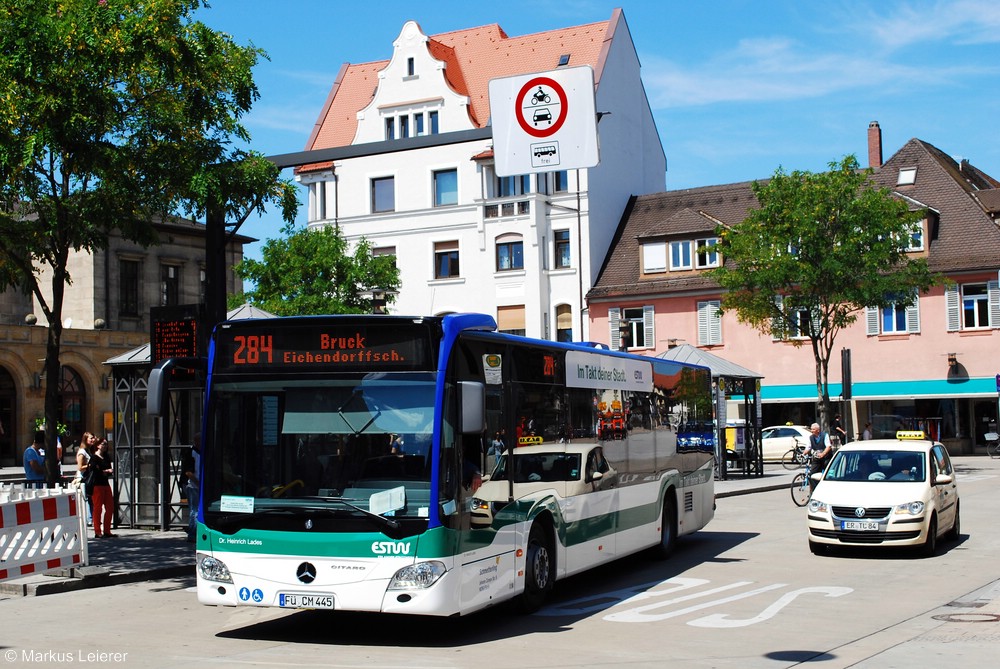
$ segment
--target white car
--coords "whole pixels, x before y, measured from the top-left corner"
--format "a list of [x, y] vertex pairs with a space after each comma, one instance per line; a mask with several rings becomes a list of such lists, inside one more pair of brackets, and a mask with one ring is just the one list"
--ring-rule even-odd
[[819, 480], [808, 504], [807, 520], [810, 548], [815, 554], [830, 546], [917, 546], [926, 557], [936, 553], [938, 539], [943, 536], [956, 541], [960, 535], [960, 507], [955, 472], [946, 449], [942, 444], [927, 440], [922, 432], [897, 432], [897, 438], [852, 442], [840, 448]]
[[782, 425], [763, 428], [761, 433], [762, 441], [762, 452], [764, 461], [780, 461], [785, 453], [797, 445], [804, 447], [809, 443], [810, 432], [808, 428], [798, 425]]

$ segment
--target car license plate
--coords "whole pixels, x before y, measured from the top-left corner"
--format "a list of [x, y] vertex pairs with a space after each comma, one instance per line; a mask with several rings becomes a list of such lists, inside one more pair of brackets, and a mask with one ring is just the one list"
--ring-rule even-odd
[[310, 594], [288, 593], [279, 593], [279, 606], [285, 608], [329, 609], [334, 609], [334, 596], [326, 594]]
[[841, 526], [841, 530], [870, 531], [878, 531], [879, 527], [879, 523], [876, 521], [842, 521]]

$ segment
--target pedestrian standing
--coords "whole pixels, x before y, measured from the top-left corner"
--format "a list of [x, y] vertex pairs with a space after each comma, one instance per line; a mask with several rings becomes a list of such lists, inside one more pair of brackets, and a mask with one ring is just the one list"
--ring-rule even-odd
[[23, 465], [25, 473], [26, 487], [31, 488], [44, 488], [45, 479], [44, 432], [36, 430], [32, 444], [26, 448], [23, 457]]
[[870, 422], [866, 422], [862, 435], [862, 439], [866, 441], [871, 440], [873, 436], [872, 431], [872, 423]]
[[95, 449], [98, 439], [95, 435], [89, 432], [84, 432], [76, 452], [77, 472], [76, 477], [79, 485], [83, 487], [88, 509], [88, 523], [90, 523], [93, 516], [92, 493], [92, 487], [85, 485], [90, 477], [89, 466], [90, 461]]
[[96, 450], [92, 455], [89, 464], [93, 481], [93, 523], [96, 538], [111, 538], [116, 536], [111, 531], [114, 514], [114, 498], [110, 480], [113, 473], [113, 469], [108, 449], [108, 442], [104, 439], [99, 439]]
[[813, 423], [810, 427], [811, 434], [808, 441], [807, 453], [811, 452], [813, 457], [812, 464], [810, 471], [810, 486], [814, 489], [817, 482], [812, 479], [813, 474], [823, 472], [831, 457], [833, 450], [829, 433], [822, 432], [818, 423]]

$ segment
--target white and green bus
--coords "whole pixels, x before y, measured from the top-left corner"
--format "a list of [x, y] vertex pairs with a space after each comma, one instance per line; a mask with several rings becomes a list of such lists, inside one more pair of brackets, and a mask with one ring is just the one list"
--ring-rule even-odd
[[[197, 590], [200, 603], [438, 615], [466, 614], [515, 597], [526, 611], [539, 608], [556, 580], [644, 549], [666, 557], [679, 537], [704, 527], [714, 514], [713, 457], [711, 382], [707, 368], [609, 351], [594, 345], [554, 343], [498, 333], [492, 316], [460, 314], [441, 317], [355, 316], [298, 317], [224, 322], [212, 333], [207, 366], [197, 539]], [[148, 402], [154, 415], [164, 402], [173, 361], [165, 361], [150, 374]]]

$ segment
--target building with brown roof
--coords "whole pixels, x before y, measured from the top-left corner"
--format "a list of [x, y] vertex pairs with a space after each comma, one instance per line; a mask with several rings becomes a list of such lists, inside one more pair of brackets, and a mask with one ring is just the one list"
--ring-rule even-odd
[[[881, 165], [881, 131], [874, 123], [868, 137], [875, 181], [927, 214], [920, 229], [911, 237], [909, 252], [926, 257], [931, 268], [951, 280], [923, 295], [909, 309], [865, 309], [854, 324], [840, 333], [836, 345], [851, 351], [852, 399], [843, 406], [852, 433], [859, 434], [870, 419], [876, 432], [890, 433], [899, 426], [924, 428], [962, 453], [984, 444], [983, 434], [997, 429], [998, 372], [996, 353], [1000, 339], [1000, 182], [964, 160], [956, 160], [927, 142], [913, 138]], [[810, 423], [815, 419], [815, 374], [811, 348], [761, 333], [738, 322], [734, 312], [719, 315], [720, 289], [705, 273], [725, 260], [714, 251], [716, 226], [739, 223], [756, 203], [748, 182], [642, 195], [630, 200], [597, 281], [588, 294], [592, 337], [616, 348], [623, 342], [633, 352], [655, 356], [684, 341], [763, 374], [763, 424]], [[840, 364], [832, 359], [830, 373], [832, 399], [844, 394]]]
[[[550, 339], [583, 340], [588, 338], [584, 293], [592, 285], [630, 195], [664, 190], [666, 161], [641, 80], [638, 58], [622, 10], [614, 10], [608, 20], [512, 38], [496, 24], [428, 36], [415, 21], [407, 21], [392, 44], [388, 60], [342, 66], [305, 149], [333, 149], [339, 158], [298, 168], [296, 177], [309, 188], [307, 224], [312, 227], [337, 224], [350, 242], [365, 237], [379, 254], [394, 255], [402, 283], [392, 313], [432, 315], [475, 310], [495, 315], [502, 330]], [[580, 66], [592, 68], [601, 160], [596, 166], [499, 177], [495, 168], [489, 89], [490, 80]]]

